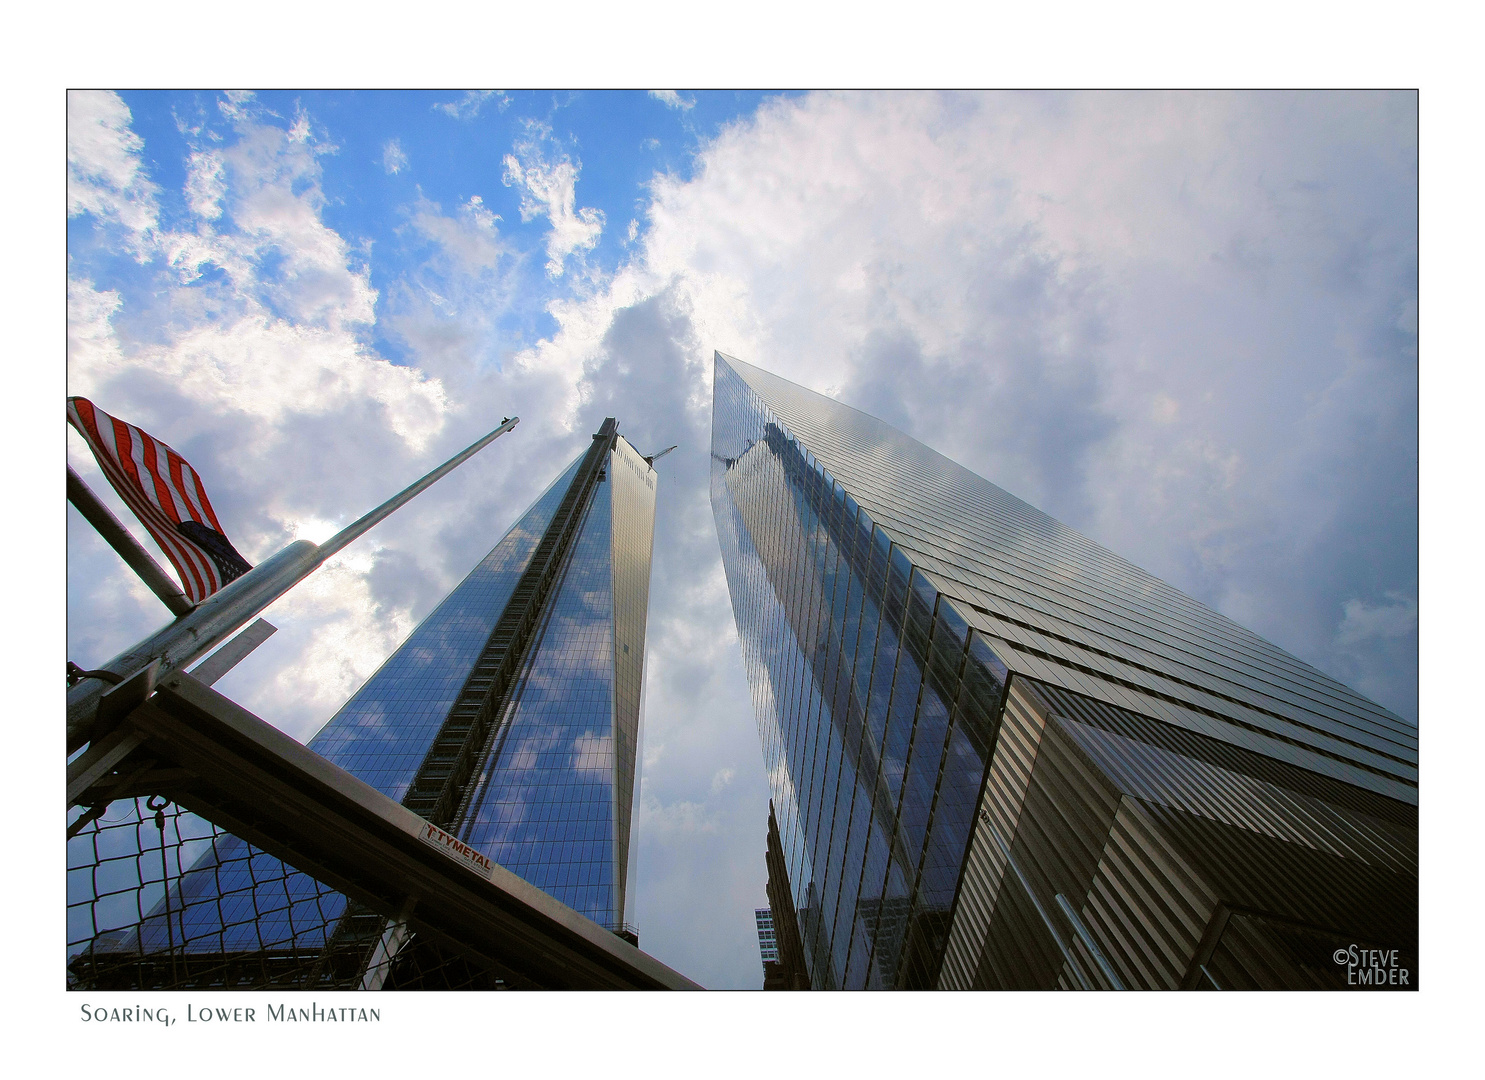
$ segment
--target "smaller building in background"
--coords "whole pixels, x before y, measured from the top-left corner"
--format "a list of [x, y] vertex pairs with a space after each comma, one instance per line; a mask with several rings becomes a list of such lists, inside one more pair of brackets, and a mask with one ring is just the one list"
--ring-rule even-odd
[[755, 916], [762, 960], [767, 974], [768, 967], [772, 964], [777, 964], [778, 956], [771, 908], [755, 908]]
[[764, 990], [804, 990], [810, 988], [810, 979], [804, 960], [804, 952], [792, 896], [789, 890], [787, 873], [777, 824], [771, 800], [767, 854], [768, 879], [766, 889], [770, 907], [755, 910], [764, 970]]
[[787, 977], [780, 963], [772, 911], [767, 907], [755, 909], [755, 917], [764, 973], [763, 989], [768, 990], [789, 989]]

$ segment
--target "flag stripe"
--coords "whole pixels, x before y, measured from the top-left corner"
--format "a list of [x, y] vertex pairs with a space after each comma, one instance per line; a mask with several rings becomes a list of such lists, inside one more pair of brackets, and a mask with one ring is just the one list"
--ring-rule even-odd
[[188, 464], [177, 454], [167, 447], [166, 452], [171, 488], [182, 496], [187, 504], [190, 516], [201, 521], [204, 515], [195, 491], [195, 474]]
[[155, 470], [153, 448], [144, 432], [137, 429], [130, 434], [135, 436], [131, 449], [136, 471], [145, 494], [156, 508], [175, 524], [180, 520], [172, 498], [160, 490], [160, 482]]
[[100, 462], [114, 487], [175, 565], [188, 597], [195, 603], [215, 590], [214, 581], [215, 575], [207, 567], [208, 561], [191, 542], [180, 536], [174, 526], [138, 488], [136, 479], [121, 466], [131, 458], [121, 461]]
[[139, 482], [132, 451], [134, 442], [129, 426], [114, 421], [106, 425], [111, 430], [118, 453], [108, 463], [111, 482], [175, 565], [186, 593], [193, 602], [198, 602], [214, 590], [214, 575], [203, 564], [209, 562], [195, 546], [181, 536], [153, 503]]
[[200, 556], [171, 534], [170, 525], [144, 497], [133, 490], [132, 480], [114, 461], [100, 459], [99, 463], [111, 484], [133, 511], [175, 566], [187, 596], [194, 601], [207, 594], [208, 581], [199, 564]]
[[68, 398], [68, 420], [87, 441], [106, 477], [176, 568], [188, 598], [198, 603], [222, 587], [222, 570], [208, 552], [181, 532], [178, 525], [187, 519], [198, 522], [226, 538], [197, 473], [176, 451], [142, 430], [110, 416], [83, 398]]
[[172, 449], [165, 447], [171, 463], [171, 476], [177, 480], [175, 486], [191, 506], [193, 515], [197, 520], [209, 523], [214, 530], [225, 535], [225, 531], [221, 527], [207, 497], [199, 476], [191, 466]]
[[[177, 528], [179, 516], [170, 512], [176, 509], [173, 497], [167, 504], [169, 510], [160, 507], [158, 486], [152, 485], [153, 490], [137, 483], [139, 466], [143, 464], [142, 455], [136, 455], [134, 448], [139, 445], [154, 445], [170, 453], [174, 451], [138, 428], [102, 414], [110, 422], [105, 425], [94, 423], [95, 429], [104, 428], [113, 436], [115, 462], [132, 481], [119, 490], [159, 542], [173, 555], [183, 581], [193, 577], [202, 598], [221, 588], [220, 575], [215, 563], [195, 544], [183, 536]], [[199, 480], [184, 459], [180, 459], [187, 470], [191, 471], [199, 489]], [[150, 478], [158, 483], [159, 471], [145, 470], [155, 474]], [[188, 588], [188, 594], [197, 591]], [[94, 413], [102, 412], [91, 407]]]
[[145, 459], [152, 475], [158, 502], [170, 517], [177, 522], [194, 516], [186, 502], [172, 487], [167, 481], [169, 476], [168, 464], [159, 444], [146, 433], [142, 433], [145, 450]]

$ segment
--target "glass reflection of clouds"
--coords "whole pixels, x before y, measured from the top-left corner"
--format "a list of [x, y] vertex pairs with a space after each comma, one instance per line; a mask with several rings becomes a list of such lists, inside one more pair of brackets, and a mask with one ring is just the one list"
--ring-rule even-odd
[[998, 715], [998, 697], [1008, 669], [1398, 798], [1416, 781], [1416, 728], [885, 423], [719, 353], [714, 381], [711, 493], [715, 518], [806, 956], [815, 987], [932, 985]]
[[[654, 471], [620, 436], [596, 487], [549, 600], [459, 834], [483, 853], [598, 923], [616, 928], [623, 924], [642, 681], [655, 495]], [[457, 588], [451, 592], [310, 742], [310, 747], [394, 799], [402, 799], [579, 468], [581, 456], [567, 467]], [[346, 900], [270, 857], [228, 836], [184, 873], [172, 904], [177, 925], [187, 923], [193, 948], [221, 951], [319, 947]], [[145, 950], [167, 947], [164, 919], [154, 913], [141, 924]]]

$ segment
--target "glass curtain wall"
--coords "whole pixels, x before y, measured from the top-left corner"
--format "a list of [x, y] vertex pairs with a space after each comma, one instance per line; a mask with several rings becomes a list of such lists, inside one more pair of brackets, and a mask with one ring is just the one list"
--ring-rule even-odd
[[812, 984], [818, 988], [928, 986], [934, 979], [993, 732], [1006, 669], [877, 523], [729, 366], [719, 362], [715, 379], [711, 491], [729, 583]]
[[[537, 630], [459, 833], [467, 843], [587, 917], [616, 931], [624, 926], [631, 815], [636, 777], [655, 491], [655, 471], [622, 437], [618, 437], [586, 507], [559, 579], [548, 596]], [[580, 467], [580, 454], [478, 564], [309, 743], [309, 747], [395, 800], [403, 798]], [[346, 905], [344, 897], [234, 837], [224, 836], [182, 874], [170, 897], [171, 926], [157, 909], [115, 945], [123, 951], [167, 950], [173, 941], [189, 940], [191, 949], [225, 953], [264, 951], [312, 952], [322, 947]]]
[[1209, 740], [1236, 753], [1357, 789], [1404, 821], [1417, 807], [1417, 728], [1411, 724], [881, 421], [718, 352], [715, 362], [711, 498], [807, 962], [814, 987], [936, 986], [975, 823], [1016, 808], [980, 805], [993, 752], [1014, 772], [1029, 767], [1008, 749], [996, 752], [1009, 673], [1168, 729], [1171, 741]]

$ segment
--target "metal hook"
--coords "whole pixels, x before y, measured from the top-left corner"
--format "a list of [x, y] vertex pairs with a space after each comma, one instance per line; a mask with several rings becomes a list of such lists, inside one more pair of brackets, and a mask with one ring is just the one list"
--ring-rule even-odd
[[[172, 803], [169, 798], [153, 794], [146, 799], [146, 808], [154, 812], [155, 824], [163, 835], [165, 825], [165, 818], [164, 809]], [[160, 800], [159, 805], [155, 805], [158, 798]]]

